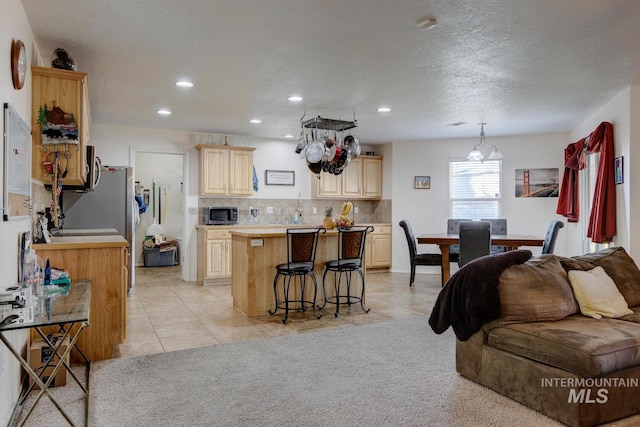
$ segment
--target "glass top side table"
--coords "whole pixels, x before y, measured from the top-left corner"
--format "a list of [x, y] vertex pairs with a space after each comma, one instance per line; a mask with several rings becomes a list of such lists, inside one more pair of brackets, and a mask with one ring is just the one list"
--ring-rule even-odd
[[[82, 280], [71, 284], [66, 292], [48, 293], [38, 297], [34, 308], [34, 322], [0, 324], [0, 339], [19, 362], [22, 367], [34, 381], [21, 399], [21, 404], [35, 385], [39, 385], [40, 391], [25, 417], [21, 421], [20, 425], [24, 425], [42, 396], [46, 394], [70, 425], [75, 425], [69, 416], [49, 392], [49, 388], [59, 370], [63, 368], [67, 370], [84, 392], [85, 396], [85, 415], [84, 424], [87, 425], [88, 417], [90, 361], [76, 344], [81, 333], [89, 324], [89, 314], [91, 287], [89, 280]], [[34, 328], [52, 350], [58, 355], [57, 363], [53, 363], [55, 358], [51, 357], [45, 367], [52, 366], [53, 370], [48, 379], [44, 382], [17, 350], [12, 345], [5, 335], [7, 331]], [[73, 347], [80, 352], [85, 361], [86, 371], [86, 386], [81, 383], [75, 375], [66, 361]], [[47, 335], [42, 332], [41, 328], [47, 326], [59, 326], [62, 337], [53, 344]], [[59, 350], [67, 337], [71, 338], [69, 344], [64, 352], [60, 355]], [[71, 331], [74, 325], [78, 326], [77, 330]]]

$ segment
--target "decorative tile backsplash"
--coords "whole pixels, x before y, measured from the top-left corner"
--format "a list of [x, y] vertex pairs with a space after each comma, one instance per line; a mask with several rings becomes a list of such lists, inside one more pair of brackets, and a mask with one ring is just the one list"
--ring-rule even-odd
[[[246, 225], [255, 224], [263, 225], [276, 224], [293, 224], [298, 207], [298, 199], [260, 199], [199, 197], [199, 208], [205, 206], [232, 206], [238, 208], [238, 223]], [[353, 206], [358, 208], [358, 213], [351, 213], [355, 223], [391, 223], [391, 200], [352, 200]], [[303, 224], [321, 225], [326, 207], [333, 207], [333, 217], [338, 218], [345, 199], [301, 199], [300, 203]], [[258, 210], [257, 220], [252, 220], [250, 212], [251, 208]], [[273, 212], [267, 213], [269, 207]], [[317, 212], [313, 213], [314, 206]]]

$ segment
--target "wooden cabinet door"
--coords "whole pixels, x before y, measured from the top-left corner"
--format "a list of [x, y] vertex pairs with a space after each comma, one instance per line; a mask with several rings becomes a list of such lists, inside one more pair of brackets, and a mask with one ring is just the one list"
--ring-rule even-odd
[[318, 197], [341, 197], [341, 185], [342, 181], [340, 175], [335, 175], [327, 173], [322, 173], [319, 180], [314, 173], [311, 179], [317, 181], [318, 189]]
[[391, 234], [372, 234], [371, 239], [370, 263], [371, 263], [370, 267], [374, 268], [379, 267], [389, 267], [391, 263], [390, 259], [391, 253]]
[[[89, 107], [87, 73], [33, 66], [32, 71], [32, 177], [46, 184], [52, 184], [53, 174], [47, 172], [45, 161], [55, 164], [57, 156], [60, 171], [65, 174], [62, 179], [63, 185], [84, 185], [86, 178], [86, 147], [89, 135]], [[77, 126], [77, 140], [59, 139], [60, 143], [56, 143], [69, 124], [61, 125], [60, 129], [51, 129], [50, 132], [57, 132], [57, 135], [52, 135], [48, 138], [43, 138], [39, 121], [45, 106], [51, 112], [58, 108], [66, 113]], [[43, 139], [47, 142], [44, 146]]]
[[363, 158], [362, 161], [363, 189], [362, 196], [365, 198], [378, 199], [382, 198], [382, 158]]
[[229, 195], [252, 195], [253, 189], [253, 151], [241, 151], [233, 150], [229, 152], [229, 172], [230, 176], [229, 183]]
[[340, 176], [342, 177], [342, 196], [347, 197], [360, 198], [362, 194], [362, 162], [360, 158], [352, 160]]
[[228, 250], [229, 244], [228, 239], [218, 239], [214, 240], [207, 240], [206, 245], [206, 278], [218, 278], [228, 276], [230, 275]]
[[228, 168], [229, 162], [229, 151], [224, 149], [203, 148], [200, 153], [201, 191], [201, 195], [226, 195], [228, 192], [228, 182], [229, 172]]

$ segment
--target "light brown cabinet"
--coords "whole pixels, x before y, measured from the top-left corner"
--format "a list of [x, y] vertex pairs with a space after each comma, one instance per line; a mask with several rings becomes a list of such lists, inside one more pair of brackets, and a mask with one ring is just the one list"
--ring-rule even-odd
[[382, 157], [378, 156], [362, 156], [351, 161], [340, 176], [327, 173], [321, 173], [319, 180], [316, 175], [312, 175], [312, 196], [316, 198], [337, 198], [378, 200], [382, 198]]
[[365, 265], [367, 269], [388, 268], [391, 266], [391, 252], [392, 248], [391, 231], [391, 225], [386, 224], [382, 225], [375, 225], [373, 231], [367, 235], [367, 238], [365, 248]]
[[[103, 236], [54, 237], [51, 243], [33, 244], [33, 248], [41, 259], [49, 259], [51, 265], [68, 271], [72, 280], [87, 279], [91, 281], [90, 321], [88, 326], [79, 337], [78, 345], [90, 360], [95, 361], [112, 358], [114, 347], [124, 342], [126, 337], [127, 267], [128, 242], [120, 235], [106, 235]], [[81, 360], [72, 353], [72, 360]], [[54, 332], [53, 328], [45, 333]]]
[[[88, 87], [88, 78], [86, 73], [36, 66], [32, 66], [32, 73], [32, 178], [51, 185], [53, 178], [53, 174], [44, 164], [48, 162], [55, 166], [57, 157], [63, 185], [84, 185], [86, 178], [86, 146], [90, 140], [90, 111]], [[48, 112], [54, 115], [65, 113], [65, 117], [56, 117], [57, 121], [66, 124], [58, 124], [47, 130], [43, 137], [41, 123], [44, 116], [45, 105]], [[69, 130], [77, 126], [77, 135]]]
[[251, 196], [253, 191], [253, 152], [256, 148], [228, 146], [201, 145], [195, 146], [199, 151], [199, 157], [200, 195], [227, 196]]
[[213, 230], [204, 228], [199, 228], [197, 232], [198, 261], [197, 262], [197, 280], [199, 285], [200, 284], [229, 283], [231, 278], [231, 252], [232, 254], [230, 229], [217, 229]]

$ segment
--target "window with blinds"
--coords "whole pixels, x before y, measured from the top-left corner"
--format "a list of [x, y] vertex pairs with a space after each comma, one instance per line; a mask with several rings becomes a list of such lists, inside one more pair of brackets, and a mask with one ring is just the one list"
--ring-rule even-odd
[[449, 184], [450, 218], [469, 218], [474, 220], [496, 218], [502, 217], [501, 209], [502, 191], [502, 160], [469, 161], [465, 159], [450, 159], [449, 164]]

